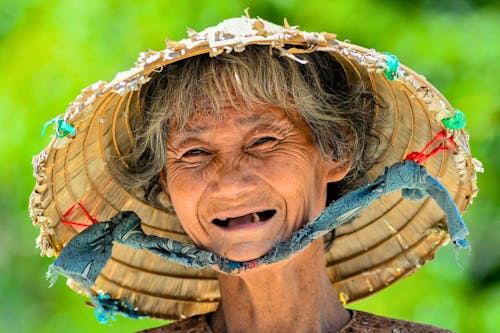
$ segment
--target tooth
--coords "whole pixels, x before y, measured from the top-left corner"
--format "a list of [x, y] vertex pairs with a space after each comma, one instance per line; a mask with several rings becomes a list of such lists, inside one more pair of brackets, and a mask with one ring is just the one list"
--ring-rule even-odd
[[259, 216], [255, 213], [253, 213], [252, 216], [252, 223], [259, 222], [260, 222]]

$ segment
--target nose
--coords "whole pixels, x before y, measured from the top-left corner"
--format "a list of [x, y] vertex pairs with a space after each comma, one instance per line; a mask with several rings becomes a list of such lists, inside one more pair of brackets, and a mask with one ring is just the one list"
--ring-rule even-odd
[[257, 190], [258, 182], [257, 178], [240, 165], [227, 164], [220, 167], [210, 186], [212, 194], [215, 198], [232, 199], [238, 199], [246, 196]]

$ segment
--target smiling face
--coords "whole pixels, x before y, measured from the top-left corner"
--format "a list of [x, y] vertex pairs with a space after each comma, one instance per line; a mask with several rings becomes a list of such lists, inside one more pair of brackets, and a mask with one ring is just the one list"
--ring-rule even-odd
[[322, 211], [325, 205], [327, 183], [342, 179], [348, 168], [341, 168], [333, 161], [325, 160], [313, 142], [309, 128], [302, 119], [291, 117], [281, 109], [269, 106], [258, 106], [249, 111], [236, 110], [232, 107], [227, 107], [222, 115], [197, 116], [191, 119], [188, 126], [181, 129], [171, 129], [167, 142], [167, 157], [166, 170], [162, 175], [162, 182], [185, 231], [197, 246], [211, 251], [223, 257], [238, 261], [254, 260], [270, 251], [275, 243], [288, 240], [293, 232], [299, 229]]

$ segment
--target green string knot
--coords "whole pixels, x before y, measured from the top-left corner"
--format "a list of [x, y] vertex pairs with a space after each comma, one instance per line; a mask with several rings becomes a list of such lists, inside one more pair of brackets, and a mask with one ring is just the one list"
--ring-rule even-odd
[[74, 136], [76, 135], [76, 131], [74, 127], [71, 125], [67, 123], [59, 116], [57, 116], [57, 117], [45, 123], [42, 129], [41, 136], [45, 135], [46, 128], [51, 125], [54, 125], [55, 133], [57, 138], [64, 138], [70, 136], [68, 135]]
[[446, 128], [453, 130], [457, 130], [465, 127], [466, 122], [466, 118], [464, 114], [459, 110], [455, 110], [455, 114], [452, 116], [448, 118], [442, 119], [442, 122]]
[[396, 56], [389, 53], [384, 53], [386, 60], [387, 69], [384, 71], [384, 75], [391, 81], [395, 78], [397, 74], [396, 73], [399, 68], [399, 61], [397, 57]]

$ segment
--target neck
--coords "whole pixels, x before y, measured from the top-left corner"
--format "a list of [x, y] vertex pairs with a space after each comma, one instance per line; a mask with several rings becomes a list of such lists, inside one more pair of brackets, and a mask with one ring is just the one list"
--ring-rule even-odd
[[328, 277], [324, 264], [322, 239], [313, 243], [300, 253], [285, 261], [250, 270], [236, 275], [219, 274], [219, 283], [221, 294], [221, 301], [217, 310], [210, 319], [210, 325], [215, 332], [336, 332], [349, 321], [349, 314], [340, 303]]

